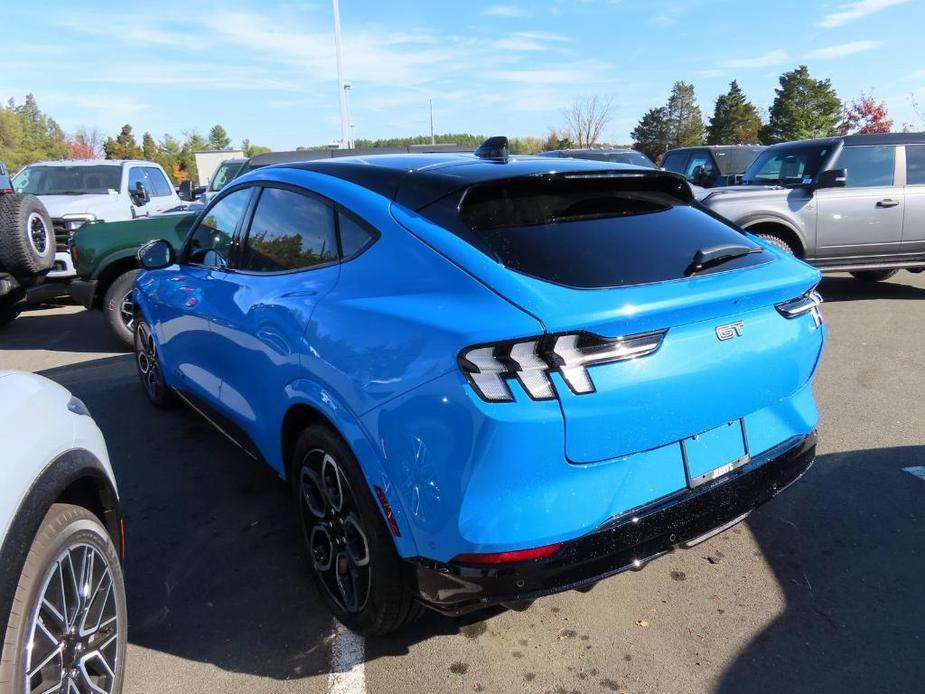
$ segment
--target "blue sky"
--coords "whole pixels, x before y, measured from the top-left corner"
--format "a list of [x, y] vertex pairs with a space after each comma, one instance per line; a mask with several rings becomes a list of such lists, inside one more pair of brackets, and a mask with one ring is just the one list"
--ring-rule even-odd
[[[761, 109], [770, 106], [779, 73], [805, 62], [816, 77], [830, 77], [842, 99], [867, 91], [886, 102], [892, 118], [925, 130], [925, 123], [913, 113], [910, 94], [925, 106], [925, 53], [922, 49], [925, 3], [921, 0], [778, 0], [771, 2], [732, 0], [513, 0], [509, 2], [439, 2], [340, 0], [346, 79], [352, 83], [351, 108], [355, 137], [387, 137], [428, 132], [428, 99], [433, 99], [436, 131], [543, 136], [550, 127], [562, 126], [562, 108], [577, 94], [597, 93], [614, 97], [615, 116], [603, 135], [612, 142], [628, 142], [630, 131], [646, 109], [663, 104], [674, 80], [693, 82], [705, 116], [733, 77]], [[28, 91], [67, 129], [95, 125], [110, 134], [125, 122], [157, 136], [223, 124], [236, 144], [243, 138], [278, 149], [324, 143], [340, 137], [331, 2], [261, 1], [117, 3], [33, 0], [3, 9], [5, 69], [0, 72], [0, 97], [21, 100]]]

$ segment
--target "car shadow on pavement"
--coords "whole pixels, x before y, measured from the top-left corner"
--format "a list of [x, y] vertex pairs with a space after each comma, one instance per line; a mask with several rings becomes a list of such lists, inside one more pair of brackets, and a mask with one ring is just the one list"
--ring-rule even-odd
[[786, 599], [786, 609], [739, 654], [716, 688], [720, 693], [757, 692], [836, 692], [859, 691], [898, 692], [922, 691], [925, 669], [925, 482], [902, 469], [925, 464], [925, 446], [908, 446], [822, 455], [803, 479], [747, 521], [765, 560], [770, 565]]
[[[167, 412], [154, 409], [146, 400], [137, 379], [131, 354], [45, 370], [41, 374], [66, 386], [86, 404], [106, 438], [126, 518], [127, 544], [126, 571], [130, 644], [185, 659], [212, 664], [225, 670], [278, 679], [295, 679], [329, 673], [333, 621], [314, 585], [304, 556], [288, 488], [269, 467], [247, 457], [192, 411], [183, 407]], [[468, 624], [487, 617], [484, 613], [467, 620], [453, 620], [429, 613], [398, 637], [369, 641], [366, 658], [405, 653], [411, 644], [437, 634], [465, 633]]]
[[878, 299], [919, 300], [925, 300], [925, 289], [905, 283], [903, 280], [915, 276], [902, 271], [896, 278], [888, 281], [876, 282], [859, 280], [849, 276], [825, 276], [819, 286], [819, 290], [825, 302], [835, 302]]
[[30, 306], [13, 321], [0, 329], [0, 342], [5, 350], [56, 350], [79, 353], [108, 353], [116, 351], [127, 351], [127, 347], [116, 338], [105, 324], [103, 315], [100, 311], [75, 310], [64, 313], [54, 310], [70, 304], [45, 303], [37, 306]]

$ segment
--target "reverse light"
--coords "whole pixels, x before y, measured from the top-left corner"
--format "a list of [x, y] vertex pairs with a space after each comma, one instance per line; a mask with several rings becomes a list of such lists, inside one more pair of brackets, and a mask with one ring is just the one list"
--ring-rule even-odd
[[473, 564], [495, 564], [514, 563], [546, 558], [554, 554], [563, 544], [562, 542], [535, 548], [495, 553], [460, 554], [453, 558], [451, 562]]
[[779, 313], [786, 318], [793, 319], [808, 313], [812, 316], [816, 327], [821, 326], [822, 322], [821, 314], [819, 307], [823, 301], [821, 296], [814, 288], [800, 297], [777, 304], [776, 308]]
[[508, 381], [513, 378], [517, 380], [533, 400], [555, 399], [556, 391], [549, 374], [557, 370], [574, 394], [592, 393], [595, 389], [587, 367], [627, 360], [652, 354], [659, 349], [667, 331], [660, 330], [611, 339], [584, 332], [561, 334], [473, 347], [463, 351], [459, 358], [460, 367], [479, 396], [490, 402], [509, 402], [514, 400]]

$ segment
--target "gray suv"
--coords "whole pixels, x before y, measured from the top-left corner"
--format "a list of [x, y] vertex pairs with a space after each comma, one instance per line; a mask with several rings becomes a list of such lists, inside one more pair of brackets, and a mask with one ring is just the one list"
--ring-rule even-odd
[[925, 133], [900, 133], [894, 134], [858, 135], [783, 143], [765, 149], [745, 172], [742, 185], [708, 190], [697, 196], [704, 206], [750, 232], [824, 270], [848, 271], [857, 278], [874, 281], [886, 279], [903, 267], [913, 272], [925, 271]]

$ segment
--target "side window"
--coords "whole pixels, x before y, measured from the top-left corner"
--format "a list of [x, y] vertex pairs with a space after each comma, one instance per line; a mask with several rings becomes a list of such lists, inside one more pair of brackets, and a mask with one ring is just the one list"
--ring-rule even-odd
[[666, 170], [677, 173], [684, 173], [685, 169], [685, 165], [689, 156], [689, 152], [674, 152], [664, 157], [661, 166]]
[[[709, 152], [702, 150], [696, 150], [692, 154], [684, 173], [685, 177], [695, 183], [709, 179], [715, 178], [716, 173], [712, 158]], [[698, 174], [698, 167], [702, 167], [702, 172]]]
[[144, 171], [147, 177], [149, 194], [153, 197], [162, 197], [171, 195], [172, 189], [164, 175], [159, 169], [152, 167], [145, 167]]
[[312, 197], [289, 191], [275, 188], [265, 188], [262, 192], [252, 220], [242, 256], [241, 269], [262, 272], [276, 272], [309, 268], [337, 260], [337, 247], [333, 208], [328, 204]]
[[153, 195], [153, 191], [146, 179], [144, 171], [142, 167], [133, 167], [129, 169], [128, 190], [131, 191], [135, 191], [138, 183], [141, 183], [147, 192], [149, 197]]
[[915, 146], [906, 146], [907, 185], [916, 185], [925, 184], [925, 145], [919, 145]]
[[837, 169], [844, 168], [848, 170], [847, 181], [847, 187], [893, 186], [894, 176], [895, 146], [872, 146], [870, 147], [844, 147], [841, 152], [836, 163], [831, 168]]
[[245, 188], [234, 192], [224, 197], [209, 209], [205, 216], [191, 234], [186, 249], [186, 258], [188, 262], [209, 267], [224, 267], [227, 263], [235, 230], [246, 211], [253, 189]]
[[358, 254], [368, 246], [374, 240], [374, 236], [363, 226], [349, 215], [338, 212], [338, 225], [340, 236], [342, 255], [345, 260], [350, 258]]

